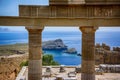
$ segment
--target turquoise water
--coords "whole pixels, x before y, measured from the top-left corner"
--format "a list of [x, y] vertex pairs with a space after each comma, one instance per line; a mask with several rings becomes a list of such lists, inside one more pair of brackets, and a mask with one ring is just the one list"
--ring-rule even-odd
[[[69, 46], [69, 48], [73, 48], [72, 47], [77, 49], [78, 53], [81, 53], [81, 32], [43, 32], [42, 36], [42, 40], [45, 41], [49, 40], [62, 39], [67, 46]], [[26, 32], [9, 32], [7, 33], [0, 33], [0, 45], [14, 44], [17, 43], [27, 43], [28, 41], [28, 33]], [[95, 41], [97, 43], [105, 43], [111, 46], [111, 47], [116, 46], [120, 46], [120, 32], [96, 32]], [[54, 56], [54, 60], [58, 61], [60, 64], [67, 65], [77, 65], [81, 64], [81, 57], [76, 55], [69, 54], [63, 53], [60, 51], [46, 51], [47, 55], [48, 53], [53, 55]]]
[[64, 53], [61, 51], [46, 51], [45, 55], [46, 54], [52, 54], [54, 56], [54, 60], [59, 62], [60, 64], [65, 65], [77, 65], [81, 64], [81, 57], [74, 54], [70, 54]]

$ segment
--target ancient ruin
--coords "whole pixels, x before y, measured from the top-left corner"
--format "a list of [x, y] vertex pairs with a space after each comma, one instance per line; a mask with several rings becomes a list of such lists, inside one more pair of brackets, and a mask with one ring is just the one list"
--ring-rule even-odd
[[103, 43], [102, 45], [98, 44], [96, 44], [95, 48], [96, 46], [95, 51], [95, 63], [96, 65], [103, 64], [120, 64], [120, 48], [118, 47], [114, 47], [111, 49], [109, 48], [111, 47]]
[[79, 28], [82, 33], [82, 71], [81, 80], [95, 80], [95, 63], [94, 58], [95, 60], [94, 53], [95, 45], [94, 47], [95, 41], [95, 31], [99, 28], [97, 27], [103, 26], [107, 27], [108, 26], [120, 26], [120, 1], [118, 0], [50, 0], [49, 3], [50, 4], [45, 6], [39, 5], [41, 6], [31, 5], [20, 5], [19, 8], [19, 16], [0, 16], [0, 26], [25, 26], [29, 33], [29, 57], [28, 76], [28, 80], [42, 80], [42, 58], [41, 35], [43, 30], [45, 26], [79, 26]]

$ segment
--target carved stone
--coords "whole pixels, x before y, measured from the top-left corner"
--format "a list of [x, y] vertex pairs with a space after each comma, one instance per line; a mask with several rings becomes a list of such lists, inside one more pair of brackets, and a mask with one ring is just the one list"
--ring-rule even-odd
[[28, 72], [28, 80], [42, 80], [42, 49], [41, 45], [42, 43], [41, 42], [42, 38], [41, 37], [42, 29], [37, 28], [39, 29], [34, 29], [27, 27], [25, 28], [28, 30], [29, 34], [29, 57]]
[[116, 18], [120, 17], [120, 6], [116, 5], [116, 6], [107, 5], [109, 6], [99, 5], [101, 6], [95, 5], [97, 6], [89, 5], [91, 6], [85, 5], [84, 6], [82, 5], [68, 6], [64, 5], [60, 6], [56, 5], [52, 6], [25, 6], [21, 5], [20, 7], [19, 5], [20, 11], [20, 16], [30, 17], [30, 16], [34, 17], [38, 17], [53, 18], [59, 17], [66, 18], [102, 18], [100, 17], [109, 18], [107, 17], [112, 18]]
[[111, 5], [118, 4], [119, 6], [120, 2], [119, 0], [85, 0], [85, 4], [88, 5]]
[[85, 0], [49, 0], [50, 5], [74, 5], [85, 4]]
[[82, 4], [91, 5], [109, 5], [118, 4], [119, 6], [120, 2], [119, 0], [49, 0], [50, 5], [78, 5]]
[[80, 27], [80, 29], [82, 33], [82, 70], [81, 68], [82, 71], [81, 80], [95, 80], [95, 65], [94, 50], [95, 36], [95, 34], [96, 28], [95, 28], [91, 26], [87, 27], [89, 26], [84, 26]]

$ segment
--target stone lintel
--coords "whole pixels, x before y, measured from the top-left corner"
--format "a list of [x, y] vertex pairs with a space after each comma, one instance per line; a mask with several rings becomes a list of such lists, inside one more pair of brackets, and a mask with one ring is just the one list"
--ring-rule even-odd
[[[119, 13], [120, 15], [120, 6], [118, 5], [71, 5], [73, 6], [69, 5], [57, 5], [43, 6], [39, 6], [38, 4], [38, 6], [20, 5], [19, 8], [19, 16], [23, 17], [42, 18], [85, 18], [83, 17], [88, 18], [105, 18], [103, 19], [108, 18], [118, 18], [120, 17]], [[34, 24], [34, 21], [33, 22]]]
[[82, 5], [80, 4], [89, 5], [119, 5], [120, 3], [120, 1], [118, 0], [49, 0], [49, 4], [52, 5]]
[[49, 4], [52, 5], [81, 5], [85, 4], [85, 0], [49, 0]]
[[41, 28], [41, 26], [49, 26], [47, 27], [56, 26], [67, 26], [65, 27], [70, 26], [84, 26], [82, 25], [87, 26], [97, 26], [112, 27], [120, 27], [120, 17], [108, 18], [101, 18], [103, 17], [99, 18], [88, 18], [84, 17], [80, 18], [69, 18], [65, 17], [61, 18], [56, 17], [52, 18], [45, 18], [41, 17], [43, 18], [28, 17], [21, 17], [11, 16], [13, 17], [9, 16], [10, 17], [6, 16], [0, 16], [0, 26], [11, 26], [15, 27], [20, 26], [31, 26], [35, 27], [33, 25], [37, 26]]
[[88, 5], [120, 5], [120, 1], [118, 0], [85, 0], [85, 4]]

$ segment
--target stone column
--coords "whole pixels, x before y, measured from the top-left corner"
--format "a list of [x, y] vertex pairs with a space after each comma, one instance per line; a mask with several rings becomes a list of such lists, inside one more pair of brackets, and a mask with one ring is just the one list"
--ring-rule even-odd
[[80, 29], [82, 33], [82, 67], [81, 80], [95, 80], [95, 65], [94, 50], [95, 38], [95, 34], [96, 28], [92, 26], [83, 26], [81, 27], [80, 28]]
[[28, 71], [28, 80], [42, 80], [42, 44], [41, 46], [42, 42], [42, 36], [41, 38], [42, 34], [42, 31], [43, 29], [36, 28], [38, 29], [34, 28], [36, 29], [27, 27], [25, 28], [28, 30], [29, 34], [29, 56]]

